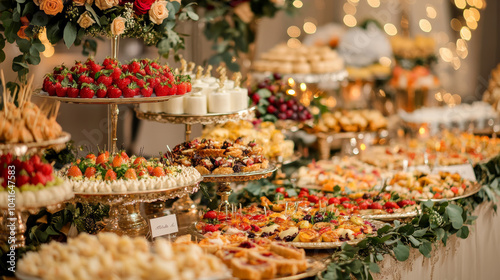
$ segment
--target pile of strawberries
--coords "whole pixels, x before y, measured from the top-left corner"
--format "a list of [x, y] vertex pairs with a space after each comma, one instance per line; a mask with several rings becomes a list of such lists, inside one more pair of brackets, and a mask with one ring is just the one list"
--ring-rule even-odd
[[26, 185], [36, 185], [40, 184], [45, 187], [48, 182], [54, 181], [53, 169], [52, 164], [44, 163], [38, 155], [34, 155], [30, 158], [26, 159], [16, 158], [9, 154], [0, 156], [0, 171], [2, 175], [2, 185], [5, 189], [9, 185], [15, 184], [15, 186], [20, 187]]
[[155, 177], [162, 177], [171, 172], [171, 171], [165, 168], [159, 161], [151, 160], [147, 160], [143, 157], [129, 157], [124, 151], [113, 156], [107, 151], [101, 152], [97, 155], [90, 153], [84, 158], [79, 159], [67, 171], [66, 176], [77, 179], [79, 178], [98, 179], [108, 181], [113, 181], [118, 179], [135, 180], [140, 178]]
[[76, 98], [120, 98], [118, 97], [131, 98], [136, 96], [145, 97], [149, 97], [153, 95], [160, 96], [181, 95], [191, 91], [191, 84], [189, 76], [185, 75], [174, 75], [171, 69], [167, 66], [161, 66], [156, 61], [148, 59], [134, 60], [127, 64], [121, 64], [116, 59], [106, 58], [102, 64], [96, 63], [93, 59], [89, 58], [85, 63], [77, 62], [73, 67], [69, 68], [63, 65], [54, 68], [53, 73], [46, 75], [43, 84], [43, 91], [47, 92], [50, 96], [54, 96]]

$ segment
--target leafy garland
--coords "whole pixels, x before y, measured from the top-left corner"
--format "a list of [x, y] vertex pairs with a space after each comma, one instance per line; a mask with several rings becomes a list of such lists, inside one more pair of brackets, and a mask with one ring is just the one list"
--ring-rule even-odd
[[96, 51], [97, 44], [95, 40], [83, 38], [87, 36], [97, 37], [104, 36], [118, 36], [142, 39], [146, 45], [153, 45], [157, 47], [160, 55], [167, 57], [170, 50], [177, 51], [184, 48], [184, 39], [181, 34], [174, 31], [177, 21], [192, 20], [198, 20], [198, 16], [193, 9], [194, 3], [181, 7], [180, 0], [169, 1], [159, 0], [73, 0], [66, 1], [57, 0], [5, 0], [0, 2], [0, 31], [4, 32], [0, 36], [0, 62], [5, 61], [5, 54], [3, 50], [6, 42], [17, 45], [22, 54], [15, 57], [12, 63], [12, 69], [17, 72], [20, 79], [24, 79], [29, 70], [29, 64], [37, 65], [41, 62], [40, 53], [45, 50], [44, 42], [54, 44], [63, 41], [68, 48], [74, 45], [84, 45], [83, 53], [87, 55]]
[[212, 49], [216, 52], [209, 60], [209, 64], [215, 65], [224, 62], [231, 71], [239, 71], [239, 65], [233, 61], [233, 57], [239, 57], [239, 53], [248, 53], [250, 50], [250, 45], [255, 42], [256, 34], [256, 20], [266, 17], [273, 18], [278, 11], [284, 10], [289, 14], [293, 14], [295, 10], [292, 0], [203, 0], [199, 1], [189, 0], [185, 0], [182, 2], [191, 3], [197, 2], [198, 6], [205, 9], [203, 20], [206, 24], [203, 31], [207, 39], [213, 41]]

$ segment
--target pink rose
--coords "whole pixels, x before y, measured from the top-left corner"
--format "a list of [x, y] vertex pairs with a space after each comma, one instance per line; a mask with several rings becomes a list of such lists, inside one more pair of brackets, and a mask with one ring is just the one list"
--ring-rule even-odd
[[156, 0], [135, 0], [134, 3], [133, 7], [137, 15], [141, 15], [145, 14], [150, 10], [151, 6], [155, 1]]

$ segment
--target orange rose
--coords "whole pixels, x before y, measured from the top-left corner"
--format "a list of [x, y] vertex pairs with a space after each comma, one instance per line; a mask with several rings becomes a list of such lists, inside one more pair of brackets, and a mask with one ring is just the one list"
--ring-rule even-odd
[[124, 33], [126, 28], [125, 25], [126, 20], [122, 17], [116, 17], [113, 21], [111, 25], [111, 31], [114, 36], [118, 36]]
[[149, 14], [150, 20], [154, 23], [158, 25], [162, 24], [163, 20], [167, 18], [169, 16], [169, 12], [166, 6], [167, 2], [165, 1], [156, 1], [156, 2], [152, 4], [150, 11], [149, 9]]
[[62, 11], [64, 7], [62, 0], [42, 0], [41, 4], [40, 5], [40, 9], [46, 13], [48, 15], [56, 15]]
[[19, 38], [28, 40], [30, 39], [26, 36], [25, 31], [28, 26], [21, 26], [18, 32], [17, 33], [18, 37], [21, 37]]

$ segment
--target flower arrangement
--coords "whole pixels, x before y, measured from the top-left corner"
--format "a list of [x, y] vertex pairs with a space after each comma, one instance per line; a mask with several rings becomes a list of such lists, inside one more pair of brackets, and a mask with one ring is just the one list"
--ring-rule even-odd
[[212, 48], [217, 53], [210, 58], [209, 63], [217, 66], [220, 62], [224, 62], [230, 70], [235, 71], [239, 70], [238, 64], [233, 61], [233, 57], [238, 57], [240, 52], [249, 53], [249, 47], [255, 40], [256, 34], [256, 20], [265, 17], [273, 18], [278, 11], [283, 10], [292, 15], [294, 11], [293, 0], [189, 0], [182, 1], [190, 4], [196, 2], [200, 8], [204, 8], [205, 10], [203, 21], [205, 21], [204, 34], [208, 40], [212, 40], [214, 43]]
[[89, 50], [96, 52], [97, 44], [91, 39], [85, 39], [84, 36], [98, 37], [103, 36], [109, 37], [118, 36], [142, 39], [146, 45], [155, 45], [158, 49], [160, 55], [167, 57], [171, 48], [175, 51], [184, 48], [184, 39], [174, 30], [177, 20], [198, 20], [198, 16], [193, 9], [193, 3], [182, 7], [179, 0], [40, 0], [6, 0], [0, 6], [0, 23], [4, 34], [0, 36], [0, 63], [6, 59], [3, 50], [5, 42], [17, 44], [22, 54], [14, 58], [12, 65], [13, 70], [18, 72], [20, 79], [28, 73], [28, 64], [36, 65], [40, 63], [40, 53], [46, 49], [41, 41], [47, 39], [50, 43], [55, 44], [62, 40], [68, 48], [74, 45], [84, 44], [84, 53], [88, 54]]

